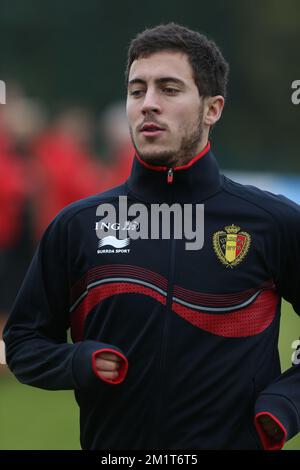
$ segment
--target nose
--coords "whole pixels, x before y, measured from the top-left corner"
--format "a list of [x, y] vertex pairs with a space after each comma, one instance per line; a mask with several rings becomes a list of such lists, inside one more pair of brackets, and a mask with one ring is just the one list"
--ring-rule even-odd
[[146, 92], [144, 96], [144, 99], [142, 105], [142, 109], [141, 109], [143, 114], [146, 114], [150, 112], [160, 113], [161, 111], [161, 107], [158, 94], [155, 89], [153, 89], [149, 87]]

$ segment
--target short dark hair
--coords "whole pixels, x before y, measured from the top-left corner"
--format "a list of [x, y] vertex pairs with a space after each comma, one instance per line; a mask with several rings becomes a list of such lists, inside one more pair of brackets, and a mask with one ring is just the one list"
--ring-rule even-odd
[[128, 57], [125, 75], [127, 87], [130, 68], [133, 61], [142, 57], [146, 57], [154, 53], [161, 51], [176, 51], [186, 53], [193, 71], [194, 77], [200, 96], [210, 96], [221, 95], [226, 98], [226, 92], [228, 80], [229, 66], [215, 42], [208, 39], [205, 35], [174, 23], [160, 25], [146, 30], [139, 34], [131, 41], [128, 52]]

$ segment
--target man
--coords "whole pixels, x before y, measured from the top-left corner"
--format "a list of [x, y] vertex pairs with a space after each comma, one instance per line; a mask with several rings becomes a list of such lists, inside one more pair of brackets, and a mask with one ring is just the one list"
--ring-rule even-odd
[[[255, 188], [239, 185], [220, 174], [208, 140], [210, 130], [221, 117], [226, 91], [228, 66], [216, 44], [200, 34], [175, 24], [167, 24], [144, 31], [132, 41], [129, 51], [126, 78], [128, 87], [127, 114], [136, 156], [130, 177], [124, 185], [68, 206], [54, 220], [45, 233], [16, 301], [4, 334], [8, 365], [21, 382], [48, 389], [74, 389], [81, 413], [81, 445], [86, 449], [280, 449], [286, 440], [299, 432], [300, 395], [298, 391], [300, 372], [296, 365], [281, 375], [277, 348], [281, 295], [300, 313], [298, 268], [300, 259], [300, 208], [290, 201]], [[143, 237], [133, 236], [134, 231], [144, 231], [148, 222], [155, 228], [158, 221], [150, 218], [138, 223], [131, 216], [136, 208], [152, 210], [157, 203], [186, 209], [196, 231], [201, 225], [193, 209], [204, 207], [204, 242], [187, 250], [187, 237], [175, 236], [176, 222], [170, 218], [170, 236]], [[121, 212], [120, 203], [126, 197], [129, 214], [124, 226], [115, 222], [110, 207]], [[66, 344], [66, 332], [70, 324], [74, 344]]]

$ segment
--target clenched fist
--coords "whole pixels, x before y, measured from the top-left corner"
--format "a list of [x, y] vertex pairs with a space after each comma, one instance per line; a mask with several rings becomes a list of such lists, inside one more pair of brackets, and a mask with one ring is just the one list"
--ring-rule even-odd
[[97, 377], [108, 383], [113, 384], [118, 384], [122, 383], [125, 379], [128, 371], [128, 361], [126, 357], [123, 353], [112, 346], [97, 350], [92, 355], [92, 366], [93, 370]]
[[98, 354], [95, 361], [95, 364], [97, 372], [100, 376], [106, 379], [113, 380], [119, 377], [119, 373], [118, 371], [121, 365], [121, 358], [115, 354], [110, 352], [104, 352]]

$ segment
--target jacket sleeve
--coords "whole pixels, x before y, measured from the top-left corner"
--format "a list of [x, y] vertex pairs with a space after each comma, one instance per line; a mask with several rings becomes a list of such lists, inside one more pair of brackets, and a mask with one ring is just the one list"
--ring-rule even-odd
[[[103, 350], [109, 350], [115, 352], [123, 359], [121, 369], [121, 376], [124, 380], [127, 371], [128, 363], [121, 350], [117, 347], [96, 341], [88, 340], [73, 344], [67, 343], [67, 331], [69, 327], [69, 311], [68, 238], [67, 224], [63, 222], [63, 217], [59, 215], [47, 229], [38, 247], [14, 304], [10, 315], [4, 330], [3, 337], [6, 347], [6, 360], [10, 369], [20, 382], [49, 390], [76, 389], [91, 387], [102, 379], [95, 371], [95, 359], [97, 354]], [[119, 383], [120, 381], [110, 383]]]
[[[280, 197], [279, 212], [277, 215], [277, 228], [273, 234], [275, 240], [276, 239], [271, 262], [273, 269], [275, 281], [280, 294], [284, 299], [291, 303], [296, 313], [300, 316], [300, 207], [296, 204], [283, 197]], [[300, 365], [293, 365], [283, 373], [273, 382], [264, 389], [258, 397], [255, 406], [255, 423], [258, 428], [257, 417], [262, 413], [266, 413], [273, 418], [276, 423], [280, 426], [285, 436], [280, 445], [275, 445], [275, 448], [281, 448], [285, 440], [289, 440], [300, 431]], [[273, 449], [272, 442], [267, 445], [265, 440], [265, 448]], [[299, 338], [299, 333], [295, 332], [295, 340]], [[260, 435], [263, 430], [259, 429]]]

